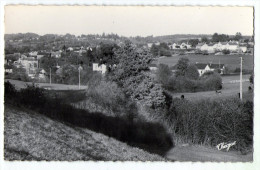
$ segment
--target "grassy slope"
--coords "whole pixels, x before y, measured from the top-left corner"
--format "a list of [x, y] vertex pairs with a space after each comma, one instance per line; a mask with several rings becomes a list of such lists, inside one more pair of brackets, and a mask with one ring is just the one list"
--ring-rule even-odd
[[29, 110], [24, 110], [7, 105], [5, 105], [5, 120], [4, 143], [4, 152], [5, 160], [59, 160], [63, 161], [70, 160], [97, 160], [114, 161], [118, 160], [123, 161], [129, 160], [134, 161], [140, 160], [141, 161], [161, 161], [165, 159], [157, 155], [151, 154], [140, 149], [131, 147], [112, 138], [110, 138], [102, 134], [96, 133], [87, 129], [77, 128], [72, 127], [50, 119]]

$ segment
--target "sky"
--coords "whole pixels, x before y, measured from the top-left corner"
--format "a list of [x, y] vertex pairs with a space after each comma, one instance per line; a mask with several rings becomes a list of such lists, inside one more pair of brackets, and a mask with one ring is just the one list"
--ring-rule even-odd
[[244, 35], [253, 35], [253, 7], [198, 7], [170, 6], [172, 7], [163, 6], [159, 7], [145, 6], [88, 6], [32, 6], [10, 5], [5, 7], [5, 33], [21, 33], [32, 32], [42, 35], [50, 33], [53, 34], [64, 34], [68, 33], [77, 35], [86, 34], [91, 34], [114, 33], [125, 36], [154, 36], [178, 34], [212, 34], [216, 32], [223, 34], [233, 35], [237, 32], [241, 32]]

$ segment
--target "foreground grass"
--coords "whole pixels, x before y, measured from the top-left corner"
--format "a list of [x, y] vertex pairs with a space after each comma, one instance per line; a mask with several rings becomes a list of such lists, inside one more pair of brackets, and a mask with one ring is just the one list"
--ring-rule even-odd
[[215, 148], [207, 146], [199, 145], [180, 145], [175, 147], [168, 152], [166, 156], [169, 160], [170, 159], [178, 161], [189, 161], [204, 162], [208, 161], [213, 162], [252, 162], [253, 160], [253, 154], [254, 153], [250, 152], [244, 155], [237, 151], [228, 151], [228, 152], [224, 149], [220, 151]]
[[[99, 133], [96, 133], [87, 129], [72, 127], [50, 119], [44, 116], [26, 109], [18, 108], [5, 104], [4, 133], [4, 156], [5, 160], [57, 160], [61, 161], [92, 160], [117, 161], [164, 161], [165, 159], [157, 155], [149, 153], [137, 148], [131, 147], [123, 143]], [[26, 113], [30, 111], [30, 114]]]

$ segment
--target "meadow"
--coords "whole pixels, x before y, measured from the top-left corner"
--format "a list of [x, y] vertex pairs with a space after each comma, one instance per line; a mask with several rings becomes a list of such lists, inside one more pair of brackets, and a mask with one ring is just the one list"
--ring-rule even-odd
[[[220, 94], [215, 92], [216, 91], [207, 91], [192, 93], [171, 93], [174, 98], [176, 97], [179, 98], [182, 96], [180, 95], [184, 95], [186, 99], [191, 100], [197, 100], [206, 99], [204, 98], [212, 99], [230, 97], [237, 97], [238, 99], [238, 94], [240, 90], [240, 86], [239, 79], [240, 79], [239, 75], [233, 75], [231, 76], [222, 76], [222, 87], [223, 87]], [[248, 88], [250, 85], [249, 79], [250, 75], [243, 75], [243, 81], [242, 88], [243, 94], [245, 98], [251, 101], [253, 100], [253, 92], [249, 92], [248, 89]]]
[[249, 70], [253, 70], [254, 60], [254, 56], [252, 55], [243, 55], [239, 54], [233, 55], [216, 55], [212, 54], [208, 55], [204, 55], [198, 54], [199, 55], [193, 54], [189, 54], [187, 55], [180, 55], [169, 57], [163, 57], [158, 59], [158, 62], [164, 64], [166, 64], [170, 66], [174, 66], [178, 61], [181, 57], [185, 57], [189, 59], [191, 63], [197, 63], [195, 62], [202, 63], [211, 63], [209, 62], [216, 64], [220, 63], [221, 64], [225, 64], [225, 66], [232, 70], [236, 70], [235, 69], [240, 67], [240, 57], [243, 57], [243, 69]]
[[[58, 84], [51, 83], [53, 84], [45, 83], [35, 83], [36, 86], [43, 88], [47, 90], [79, 90], [79, 86], [77, 85]], [[14, 87], [18, 90], [20, 90], [22, 88], [26, 88], [28, 84], [29, 85], [31, 85], [34, 83], [32, 82], [27, 82], [16, 80], [9, 79], [5, 79], [5, 81], [9, 81], [12, 84], [16, 86]], [[87, 89], [87, 86], [83, 85], [81, 85], [80, 89], [83, 90], [83, 89]]]

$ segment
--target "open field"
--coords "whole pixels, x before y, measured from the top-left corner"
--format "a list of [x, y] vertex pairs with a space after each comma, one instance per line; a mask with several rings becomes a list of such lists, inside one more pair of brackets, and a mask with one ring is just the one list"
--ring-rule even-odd
[[[35, 83], [35, 85], [39, 85], [37, 86], [50, 90], [79, 90], [79, 86], [78, 85], [74, 85], [58, 84], [41, 83]], [[21, 89], [22, 88], [26, 88], [27, 83], [28, 85], [32, 85], [32, 82], [25, 82], [17, 80], [5, 79], [5, 81], [9, 81], [10, 83], [14, 84], [17, 90]], [[80, 89], [87, 89], [87, 86], [84, 86], [82, 84]]]
[[232, 70], [233, 70], [238, 67], [240, 67], [240, 57], [242, 56], [244, 60], [243, 65], [243, 69], [252, 70], [253, 70], [254, 58], [254, 56], [252, 55], [238, 55], [240, 54], [234, 55], [200, 55], [191, 54], [187, 55], [178, 55], [176, 56], [159, 58], [158, 60], [159, 63], [166, 64], [170, 66], [174, 66], [178, 62], [179, 58], [184, 57], [188, 58], [192, 64], [197, 62], [202, 63], [208, 63], [213, 62], [211, 63], [218, 64], [219, 62], [222, 64], [224, 64]]
[[[238, 97], [238, 94], [240, 90], [239, 75], [236, 75], [232, 76], [222, 76], [222, 81], [223, 83], [221, 92], [223, 93], [219, 94], [214, 91], [210, 91], [191, 93], [172, 93], [172, 96], [180, 98], [182, 94], [183, 95], [184, 95], [186, 99], [191, 100], [197, 100], [209, 98], [210, 99], [220, 98], [233, 96], [234, 97]], [[244, 97], [245, 97], [250, 100], [250, 99], [253, 100], [253, 92], [248, 92], [248, 86], [250, 86], [250, 84], [249, 79], [250, 75], [243, 75], [243, 86], [242, 86]]]
[[49, 160], [56, 161], [54, 160], [66, 161], [85, 160], [122, 161], [164, 161], [165, 159], [157, 155], [149, 153], [137, 148], [129, 146], [127, 144], [118, 141], [113, 138], [92, 131], [84, 128], [75, 128], [53, 120], [27, 109], [16, 108], [5, 104], [4, 131], [4, 156], [5, 160]]

